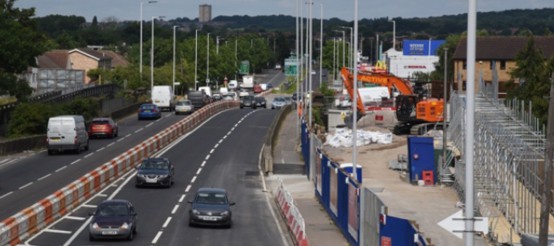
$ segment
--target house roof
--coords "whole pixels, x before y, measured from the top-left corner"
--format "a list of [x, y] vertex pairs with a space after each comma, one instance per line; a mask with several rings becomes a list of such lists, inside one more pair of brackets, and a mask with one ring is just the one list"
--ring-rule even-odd
[[91, 49], [89, 48], [79, 48], [71, 50], [67, 53], [72, 53], [77, 52], [89, 57], [93, 59], [98, 61], [102, 60], [111, 59], [111, 57], [107, 56], [106, 57], [105, 51]]
[[111, 63], [112, 67], [125, 67], [129, 65], [129, 62], [123, 56], [116, 52], [107, 50], [103, 50], [104, 54], [112, 58], [112, 62]]
[[37, 57], [37, 64], [36, 64], [38, 68], [49, 69], [67, 69], [68, 63], [68, 50], [53, 50], [51, 51], [45, 52], [45, 53]]
[[[485, 37], [476, 37], [476, 60], [514, 60], [519, 51], [525, 48], [528, 42], [529, 38], [524, 36], [489, 36]], [[534, 39], [536, 47], [541, 50], [545, 58], [549, 58], [554, 57], [554, 36], [535, 36]], [[467, 38], [462, 38], [457, 45], [456, 50], [453, 56], [454, 60], [466, 59], [467, 53]]]

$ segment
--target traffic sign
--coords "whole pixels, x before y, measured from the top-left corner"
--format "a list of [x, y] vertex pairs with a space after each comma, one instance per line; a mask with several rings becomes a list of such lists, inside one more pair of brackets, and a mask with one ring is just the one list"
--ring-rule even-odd
[[[454, 235], [463, 240], [463, 234], [465, 231], [465, 219], [463, 214], [463, 210], [460, 210], [441, 221], [437, 224]], [[474, 232], [483, 232], [484, 234], [488, 234], [488, 217], [474, 217]]]

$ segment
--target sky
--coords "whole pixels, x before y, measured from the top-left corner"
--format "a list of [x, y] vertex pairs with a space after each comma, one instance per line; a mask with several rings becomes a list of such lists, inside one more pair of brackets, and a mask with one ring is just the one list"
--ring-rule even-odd
[[[283, 15], [296, 16], [301, 4], [304, 11], [304, 16], [309, 16], [306, 3], [311, 0], [162, 0], [149, 4], [147, 0], [143, 0], [143, 19], [148, 20], [155, 16], [164, 16], [166, 20], [185, 17], [191, 19], [198, 18], [199, 5], [208, 4], [212, 6], [212, 17], [239, 15], [255, 16], [266, 15]], [[118, 20], [139, 20], [141, 15], [141, 0], [95, 0], [91, 1], [83, 0], [15, 0], [15, 8], [35, 8], [35, 15], [39, 17], [55, 14], [83, 16], [90, 23], [95, 15], [99, 21], [114, 17]], [[386, 17], [393, 18], [400, 17], [405, 18], [450, 15], [467, 13], [468, 7], [468, 0], [463, 0], [358, 0], [358, 19], [369, 19]], [[312, 17], [319, 19], [323, 10], [323, 19], [337, 18], [351, 22], [354, 18], [354, 1], [342, 0], [313, 0]], [[515, 9], [529, 9], [554, 8], [554, 0], [477, 0], [477, 12], [485, 12]]]

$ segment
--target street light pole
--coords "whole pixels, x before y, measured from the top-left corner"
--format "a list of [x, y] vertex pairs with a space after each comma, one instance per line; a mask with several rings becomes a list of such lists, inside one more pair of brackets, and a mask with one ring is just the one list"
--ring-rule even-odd
[[323, 53], [322, 54], [323, 50], [323, 4], [321, 4], [320, 6], [321, 14], [320, 12], [321, 17], [320, 24], [320, 52], [319, 57], [320, 55], [319, 70], [319, 77], [320, 87], [321, 87], [323, 82], [322, 79], [322, 67], [323, 57], [322, 59]]
[[[352, 131], [352, 147], [353, 145], [352, 156], [353, 174], [354, 180], [359, 181], [361, 177], [357, 177], [357, 101], [358, 91], [357, 86], [358, 82], [357, 80], [358, 72], [357, 65], [353, 64], [354, 73], [353, 80], [353, 90], [352, 109], [353, 113], [352, 126], [353, 124]], [[353, 49], [355, 50], [354, 54], [354, 61], [357, 61], [357, 57], [358, 37], [357, 39], [358, 33], [358, 0], [354, 0], [354, 32], [353, 36], [356, 37], [353, 41], [354, 41]]]
[[174, 94], [175, 92], [175, 60], [176, 54], [175, 56], [176, 50], [176, 30], [177, 26], [174, 25], [173, 28], [173, 65], [172, 82], [172, 90]]
[[209, 39], [210, 33], [208, 33], [207, 36], [207, 66], [206, 81], [206, 85], [209, 86]]
[[220, 54], [219, 53], [219, 36], [216, 36], [216, 55]]
[[195, 65], [194, 76], [195, 90], [198, 90], [197, 86], [198, 82], [197, 75], [197, 63], [198, 57], [197, 59], [198, 53], [198, 29], [196, 29], [195, 32]]
[[157, 17], [152, 17], [152, 21], [151, 22], [152, 26], [151, 31], [151, 55], [150, 53], [151, 59], [151, 69], [150, 67], [151, 73], [151, 91], [153, 90], [154, 82], [154, 19]]
[[[143, 39], [143, 4], [146, 2], [141, 2], [140, 5], [140, 55], [139, 60], [140, 58], [139, 65], [140, 65], [139, 67], [141, 78], [142, 79], [143, 64], [142, 61]], [[146, 3], [151, 4], [151, 3], [155, 3], [158, 1], [147, 1]]]

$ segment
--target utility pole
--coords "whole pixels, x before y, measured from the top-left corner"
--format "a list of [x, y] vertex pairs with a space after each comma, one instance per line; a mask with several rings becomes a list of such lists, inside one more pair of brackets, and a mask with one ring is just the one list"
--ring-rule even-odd
[[446, 165], [446, 156], [447, 150], [446, 152], [447, 142], [447, 131], [446, 120], [447, 116], [446, 114], [448, 110], [447, 109], [447, 79], [447, 63], [448, 65], [447, 58], [447, 54], [448, 48], [444, 48], [444, 69], [443, 100], [444, 105], [443, 108], [443, 148], [442, 155], [443, 165]]
[[539, 245], [548, 245], [548, 239], [549, 219], [551, 206], [550, 202], [552, 201], [552, 194], [551, 190], [552, 182], [553, 171], [552, 166], [552, 162], [554, 155], [554, 148], [553, 144], [554, 138], [554, 72], [550, 79], [550, 93], [548, 115], [547, 131], [546, 152], [546, 157], [544, 170], [543, 183], [543, 187], [541, 199], [540, 226], [539, 231]]

